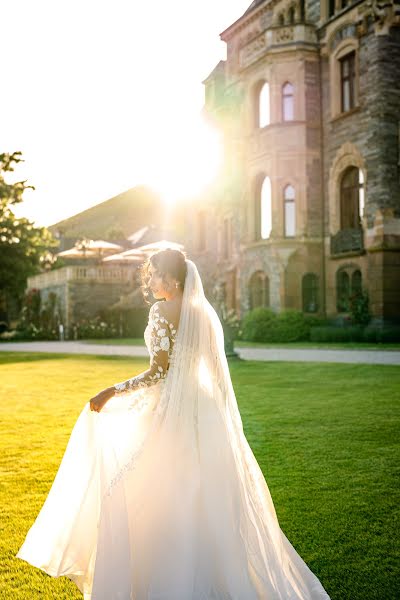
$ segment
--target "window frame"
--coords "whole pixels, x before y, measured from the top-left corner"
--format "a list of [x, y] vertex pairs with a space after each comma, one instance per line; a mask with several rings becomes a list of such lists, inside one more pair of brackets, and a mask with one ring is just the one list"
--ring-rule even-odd
[[[270, 284], [268, 275], [262, 270], [259, 270], [252, 273], [250, 277], [248, 285], [249, 297], [249, 309], [252, 310], [259, 307], [268, 308], [270, 307]], [[260, 295], [261, 303], [255, 303], [253, 302], [256, 292]], [[254, 291], [255, 284], [258, 279], [259, 289]]]
[[[346, 229], [362, 229], [362, 223], [364, 208], [364, 196], [365, 192], [364, 187], [364, 178], [362, 170], [355, 165], [350, 165], [345, 168], [341, 174], [339, 185], [340, 215], [340, 230], [342, 231]], [[346, 204], [350, 204], [351, 201], [354, 205], [350, 211], [354, 214], [352, 225], [351, 223], [346, 225], [344, 217], [346, 208]], [[344, 187], [344, 182], [347, 177], [350, 176], [350, 172], [357, 172], [357, 183]], [[361, 203], [363, 207], [363, 211], [361, 211]]]
[[[336, 272], [336, 310], [338, 314], [348, 313], [350, 310], [350, 306], [351, 298], [357, 293], [362, 293], [363, 287], [363, 277], [362, 270], [359, 265], [353, 264], [352, 265], [342, 266]], [[347, 279], [347, 297], [343, 300], [339, 298], [339, 278], [345, 275]], [[343, 304], [340, 302], [346, 302]]]
[[[355, 108], [355, 95], [356, 75], [355, 66], [356, 54], [355, 50], [352, 50], [339, 58], [340, 70], [340, 92], [341, 100], [340, 98], [341, 113], [345, 113]], [[345, 88], [346, 83], [349, 87], [349, 106], [345, 107], [345, 97], [346, 95]], [[345, 70], [346, 66], [348, 66], [348, 72], [346, 75]]]
[[[292, 184], [288, 184], [284, 187], [283, 194], [283, 233], [285, 238], [296, 238], [296, 195], [294, 186]], [[287, 220], [286, 209], [288, 205], [293, 205], [294, 215], [293, 213], [294, 230], [293, 234], [289, 234], [287, 230]], [[293, 190], [293, 197], [288, 197], [287, 192], [289, 189]]]
[[[294, 96], [295, 98], [294, 89], [294, 85], [290, 81], [286, 81], [282, 86], [281, 91], [281, 99], [282, 121], [285, 122], [295, 121], [295, 115]], [[285, 108], [286, 102], [284, 102], [291, 99], [291, 110], [292, 118], [286, 118], [285, 112]], [[289, 93], [285, 92], [285, 87], [290, 86], [291, 92]]]
[[[260, 222], [259, 231], [260, 235], [259, 239], [264, 240], [270, 239], [272, 231], [272, 184], [271, 179], [267, 174], [261, 182], [259, 194], [259, 198]], [[269, 227], [268, 231], [268, 235], [263, 235], [263, 225], [264, 219], [267, 216], [263, 214], [268, 208], [269, 218], [267, 222]], [[268, 197], [267, 192], [263, 193], [267, 180], [268, 182]], [[268, 199], [268, 205], [264, 207], [264, 205]]]
[[[310, 272], [303, 274], [302, 281], [302, 309], [303, 313], [313, 314], [318, 312], [320, 307], [319, 304], [319, 278], [317, 274]], [[315, 308], [312, 310], [310, 310], [306, 307], [310, 305], [313, 298], [311, 297], [315, 297]], [[313, 282], [307, 286], [305, 285], [308, 280]], [[306, 293], [310, 293], [310, 298], [306, 298]]]
[[[344, 39], [329, 56], [330, 66], [330, 85], [331, 89], [330, 98], [330, 111], [332, 120], [348, 115], [359, 109], [359, 41], [355, 38], [352, 37]], [[342, 110], [342, 101], [341, 60], [344, 59], [354, 52], [354, 63], [353, 86], [352, 90], [353, 96], [353, 106], [347, 110]]]
[[[256, 104], [257, 108], [256, 118], [255, 120], [257, 129], [263, 129], [271, 124], [271, 88], [270, 84], [268, 80], [264, 80], [263, 82], [258, 85], [257, 100]], [[262, 112], [262, 105], [263, 95], [265, 90], [267, 91], [268, 105], [268, 111], [267, 122], [261, 122]]]

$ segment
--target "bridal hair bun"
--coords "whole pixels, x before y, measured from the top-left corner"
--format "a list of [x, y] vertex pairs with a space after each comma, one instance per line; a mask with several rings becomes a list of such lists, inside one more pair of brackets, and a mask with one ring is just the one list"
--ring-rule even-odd
[[166, 283], [165, 277], [169, 275], [178, 281], [177, 287], [181, 288], [183, 292], [187, 270], [186, 256], [183, 251], [168, 248], [167, 249], [161, 250], [153, 254], [146, 260], [141, 269], [142, 288], [143, 294], [146, 300], [152, 294], [148, 284], [150, 278], [149, 275], [149, 270], [150, 264], [155, 268], [162, 277], [163, 281]]

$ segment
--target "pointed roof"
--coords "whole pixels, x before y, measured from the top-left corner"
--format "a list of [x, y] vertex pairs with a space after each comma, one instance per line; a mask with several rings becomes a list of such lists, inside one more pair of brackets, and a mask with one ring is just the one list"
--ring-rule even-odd
[[239, 24], [246, 22], [246, 17], [250, 17], [248, 16], [262, 5], [267, 3], [269, 0], [253, 0], [253, 1], [248, 8], [237, 20], [221, 33], [220, 32], [220, 37], [223, 41], [227, 41], [227, 40]]
[[266, 1], [264, 0], [253, 0], [253, 1], [246, 11], [244, 12], [243, 16], [247, 15], [248, 14], [258, 7], [260, 5], [264, 3]]

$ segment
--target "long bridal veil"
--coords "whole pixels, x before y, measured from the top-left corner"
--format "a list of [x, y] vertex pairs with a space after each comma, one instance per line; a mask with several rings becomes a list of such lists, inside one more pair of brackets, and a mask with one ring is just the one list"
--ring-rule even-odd
[[[199, 558], [206, 569], [201, 575], [204, 595], [193, 595], [188, 586], [184, 595], [175, 596], [186, 600], [190, 598], [251, 600], [300, 599], [328, 599], [329, 597], [316, 577], [297, 553], [280, 528], [266, 481], [245, 436], [225, 354], [223, 330], [217, 314], [205, 296], [200, 276], [194, 262], [186, 260], [188, 269], [178, 332], [169, 372], [161, 401], [166, 407], [164, 426], [165, 435], [174, 440], [179, 439], [185, 455], [190, 482], [195, 488], [189, 496], [182, 473], [183, 501], [187, 502], [187, 506], [178, 506], [179, 514], [188, 514], [187, 536], [192, 536], [191, 527], [197, 524]], [[185, 565], [186, 573], [196, 572], [196, 562], [194, 558], [193, 562]], [[208, 576], [211, 586], [208, 591], [204, 586]], [[207, 556], [202, 556], [202, 550], [207, 551]], [[214, 565], [218, 572], [211, 572]]]
[[166, 378], [155, 385], [109, 401], [100, 413], [91, 412], [87, 404], [78, 418], [50, 493], [24, 544], [17, 555], [54, 576], [67, 575], [78, 585], [86, 600], [330, 600], [324, 588], [281, 531], [267, 484], [245, 436], [225, 354], [223, 330], [217, 314], [205, 296], [200, 276], [194, 263], [188, 260], [179, 325]]

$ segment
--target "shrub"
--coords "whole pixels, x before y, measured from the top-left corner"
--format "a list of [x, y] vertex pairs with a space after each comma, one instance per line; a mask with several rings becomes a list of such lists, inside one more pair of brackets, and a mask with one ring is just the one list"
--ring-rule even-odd
[[364, 341], [370, 343], [395, 343], [400, 342], [400, 325], [395, 325], [390, 327], [389, 326], [381, 327], [374, 326], [370, 326], [364, 329]]
[[72, 328], [76, 330], [78, 339], [98, 339], [112, 337], [116, 337], [118, 334], [117, 328], [114, 325], [102, 320], [99, 316], [91, 319], [84, 319], [76, 323]]
[[281, 342], [291, 342], [309, 340], [309, 333], [311, 325], [311, 321], [304, 314], [299, 311], [293, 310], [285, 310], [277, 315], [277, 324], [276, 341]]
[[5, 341], [9, 341], [14, 339], [18, 339], [18, 332], [15, 330], [11, 330], [9, 331], [4, 331], [1, 333], [0, 334], [0, 340]]
[[310, 341], [317, 342], [360, 342], [364, 340], [363, 333], [363, 328], [359, 326], [333, 327], [326, 326], [321, 326], [317, 327], [312, 327], [310, 331]]
[[302, 312], [290, 309], [285, 310], [278, 314], [267, 308], [256, 308], [246, 314], [242, 322], [241, 333], [241, 339], [248, 341], [267, 342], [290, 342], [308, 340], [311, 327], [320, 324], [321, 320], [314, 316], [304, 315]]
[[243, 340], [259, 342], [275, 341], [277, 326], [277, 316], [271, 309], [259, 307], [248, 312], [243, 319], [241, 329], [241, 337]]
[[54, 340], [58, 339], [58, 333], [56, 329], [45, 329], [41, 327], [37, 327], [34, 323], [24, 324], [18, 323], [13, 339], [20, 340], [25, 340], [29, 341], [34, 340]]
[[364, 290], [360, 292], [351, 296], [350, 301], [350, 315], [352, 324], [356, 325], [365, 326], [370, 322], [371, 316], [369, 310], [369, 300], [368, 293]]

